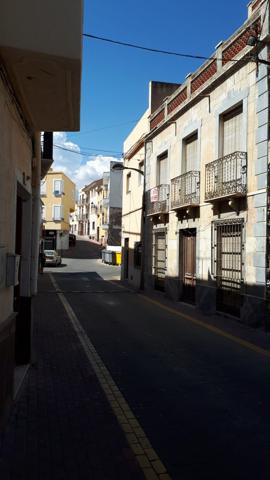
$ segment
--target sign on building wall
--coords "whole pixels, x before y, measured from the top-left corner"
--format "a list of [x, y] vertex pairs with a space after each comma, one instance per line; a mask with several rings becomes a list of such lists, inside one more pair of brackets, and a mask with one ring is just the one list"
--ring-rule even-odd
[[158, 188], [154, 187], [156, 188], [152, 188], [150, 192], [150, 201], [153, 202], [157, 202], [158, 200]]

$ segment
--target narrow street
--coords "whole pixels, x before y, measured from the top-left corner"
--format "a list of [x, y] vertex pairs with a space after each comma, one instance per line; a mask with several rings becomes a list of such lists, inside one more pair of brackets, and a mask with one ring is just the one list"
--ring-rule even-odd
[[[35, 301], [35, 358], [19, 394], [7, 429], [1, 443], [0, 479], [133, 479], [150, 478], [183, 480], [198, 479], [269, 479], [270, 419], [269, 404], [270, 396], [270, 352], [263, 349], [254, 350], [219, 333], [188, 320], [162, 303], [134, 292], [119, 284], [119, 267], [101, 264], [99, 247], [87, 241], [79, 240], [75, 248], [69, 249], [60, 268], [46, 268], [40, 279], [39, 295]], [[190, 310], [190, 314], [196, 318], [196, 310]]]

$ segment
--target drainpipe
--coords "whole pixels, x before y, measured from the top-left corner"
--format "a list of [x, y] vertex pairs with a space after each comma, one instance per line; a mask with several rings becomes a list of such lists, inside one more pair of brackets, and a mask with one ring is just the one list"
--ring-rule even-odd
[[146, 254], [145, 250], [146, 246], [146, 230], [145, 232], [146, 224], [146, 143], [145, 146], [145, 154], [144, 165], [143, 186], [142, 202], [141, 221], [141, 267], [140, 288], [142, 290], [144, 290], [145, 280], [145, 262]]
[[31, 294], [34, 295], [37, 293], [38, 265], [40, 234], [40, 188], [41, 166], [41, 145], [40, 132], [36, 132], [33, 139], [34, 147], [33, 157], [32, 162], [32, 231], [31, 254]]
[[147, 162], [148, 152], [147, 147], [148, 143], [152, 143], [152, 140], [145, 139], [144, 146], [144, 164], [143, 187], [142, 205], [141, 228], [141, 241], [142, 247], [141, 268], [140, 289], [143, 290], [145, 289], [145, 277], [147, 273], [147, 267], [146, 262], [147, 254], [146, 256], [147, 242], [147, 230], [148, 232], [146, 214], [147, 214], [146, 209], [146, 186], [147, 166]]

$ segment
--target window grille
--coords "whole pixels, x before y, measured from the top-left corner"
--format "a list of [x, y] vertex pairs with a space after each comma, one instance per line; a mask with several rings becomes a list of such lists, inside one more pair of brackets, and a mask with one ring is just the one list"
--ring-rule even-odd
[[216, 279], [217, 293], [217, 310], [219, 310], [236, 316], [240, 316], [242, 298], [241, 295], [241, 286], [243, 282], [243, 252], [244, 248], [243, 239], [243, 233], [244, 223], [243, 219], [229, 219], [231, 220], [218, 221], [212, 222], [212, 273]]

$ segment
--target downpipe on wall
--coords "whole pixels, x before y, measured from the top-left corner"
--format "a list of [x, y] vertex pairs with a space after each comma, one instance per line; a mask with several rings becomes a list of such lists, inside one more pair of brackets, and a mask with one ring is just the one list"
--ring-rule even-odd
[[32, 163], [32, 231], [31, 254], [31, 295], [36, 295], [37, 293], [38, 265], [39, 257], [40, 227], [40, 188], [41, 166], [41, 139], [40, 132], [36, 132], [34, 135], [34, 149]]

